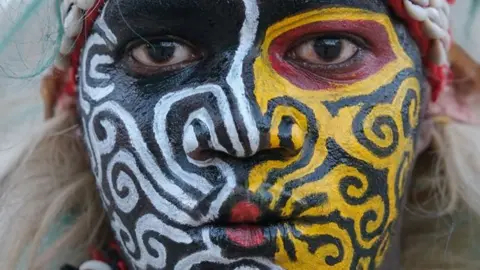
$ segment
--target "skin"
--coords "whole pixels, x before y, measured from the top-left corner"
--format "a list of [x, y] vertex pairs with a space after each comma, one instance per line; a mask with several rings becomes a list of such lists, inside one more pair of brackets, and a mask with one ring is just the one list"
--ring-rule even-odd
[[[399, 264], [399, 224], [410, 172], [416, 156], [417, 130], [425, 108], [421, 63], [418, 50], [401, 22], [393, 20], [384, 1], [307, 1], [279, 0], [191, 1], [135, 1], [119, 0], [108, 3], [96, 23], [83, 52], [80, 70], [80, 109], [86, 144], [100, 193], [116, 236], [132, 269], [396, 269]], [[331, 56], [339, 41], [343, 60], [337, 63], [318, 57], [328, 47]]]

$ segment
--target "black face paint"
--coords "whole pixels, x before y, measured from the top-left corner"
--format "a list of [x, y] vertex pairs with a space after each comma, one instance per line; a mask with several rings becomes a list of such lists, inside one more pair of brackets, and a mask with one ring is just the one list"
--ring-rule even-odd
[[[132, 268], [145, 269], [309, 269], [314, 265], [342, 269], [373, 269], [380, 266], [391, 240], [391, 234], [400, 211], [405, 179], [411, 166], [422, 97], [417, 83], [421, 76], [416, 69], [421, 66], [417, 50], [402, 25], [389, 19], [385, 3], [381, 1], [228, 1], [130, 1], [118, 0], [106, 5], [84, 49], [80, 74], [80, 107], [87, 145], [100, 192], [118, 240]], [[323, 66], [301, 62], [311, 55], [308, 38], [320, 40], [325, 33], [336, 42], [342, 40], [347, 35], [359, 34], [351, 42], [362, 39], [368, 44], [342, 64]], [[381, 42], [365, 27], [355, 27], [355, 22], [380, 29], [389, 42]], [[307, 44], [297, 54], [288, 54], [298, 44]], [[383, 164], [394, 164], [389, 167], [376, 166], [371, 160], [378, 160]], [[345, 9], [345, 18], [336, 16], [338, 8]], [[169, 43], [165, 51], [151, 51]], [[390, 108], [390, 115], [382, 114], [382, 108]], [[295, 26], [290, 29], [276, 27], [282, 24]], [[344, 134], [332, 132], [343, 127]], [[351, 217], [348, 209], [359, 212]], [[317, 26], [320, 32], [310, 32]]]

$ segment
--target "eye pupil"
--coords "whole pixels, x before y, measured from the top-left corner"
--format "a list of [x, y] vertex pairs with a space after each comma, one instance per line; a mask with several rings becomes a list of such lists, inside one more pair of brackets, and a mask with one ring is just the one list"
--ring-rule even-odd
[[320, 38], [316, 40], [315, 39], [314, 48], [315, 52], [317, 53], [320, 58], [327, 62], [331, 62], [337, 59], [341, 55], [342, 51], [342, 41], [338, 39], [330, 39]]
[[174, 55], [177, 48], [176, 49], [176, 44], [172, 42], [159, 42], [159, 43], [147, 45], [147, 51], [148, 55], [153, 61], [158, 63], [165, 62], [171, 59]]

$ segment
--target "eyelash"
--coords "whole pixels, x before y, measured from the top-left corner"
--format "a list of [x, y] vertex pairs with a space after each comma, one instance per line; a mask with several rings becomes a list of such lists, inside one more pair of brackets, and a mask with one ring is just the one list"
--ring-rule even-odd
[[316, 38], [324, 38], [341, 39], [345, 39], [353, 43], [357, 46], [363, 49], [368, 50], [370, 47], [369, 42], [365, 39], [355, 34], [336, 32], [326, 32], [324, 33], [317, 33], [309, 34], [305, 36], [300, 39], [295, 41], [289, 46], [288, 47], [287, 51], [311, 39]]
[[[206, 53], [200, 50], [186, 41], [177, 37], [166, 35], [167, 36], [155, 37], [149, 39], [135, 40], [128, 43], [125, 48], [119, 56], [120, 67], [133, 77], [144, 78], [155, 75], [170, 74], [181, 71], [190, 66], [193, 66], [205, 58]], [[133, 49], [137, 48], [143, 44], [155, 43], [160, 41], [169, 42], [177, 42], [193, 49], [198, 57], [195, 61], [163, 66], [152, 66], [144, 65], [133, 58]], [[284, 59], [288, 61], [288, 52], [297, 46], [307, 41], [317, 38], [329, 38], [339, 40], [347, 40], [356, 46], [359, 50], [345, 62], [320, 66], [306, 62], [290, 61], [292, 65], [296, 66], [302, 69], [309, 70], [314, 73], [317, 73], [321, 70], [327, 71], [342, 70], [354, 65], [357, 61], [360, 62], [362, 58], [370, 49], [369, 43], [364, 39], [355, 34], [336, 32], [327, 32], [323, 33], [314, 33], [306, 35], [289, 45], [283, 56]]]
[[[349, 65], [353, 62], [359, 59], [365, 53], [370, 50], [370, 46], [366, 40], [356, 35], [345, 33], [319, 33], [315, 34], [308, 35], [304, 37], [299, 40], [292, 43], [288, 48], [283, 56], [285, 59], [289, 59], [287, 55], [291, 50], [304, 43], [312, 39], [319, 38], [328, 38], [340, 40], [347, 40], [357, 46], [359, 50], [349, 59], [345, 62], [338, 64], [332, 64], [324, 66], [325, 69], [331, 70], [340, 69]], [[306, 63], [303, 65], [306, 67], [315, 68], [318, 67], [312, 64]]]
[[146, 65], [140, 66], [141, 64], [133, 57], [134, 49], [146, 44], [146, 45], [150, 45], [154, 44], [158, 42], [173, 42], [181, 44], [195, 49], [195, 52], [203, 58], [205, 57], [204, 51], [197, 48], [185, 40], [181, 38], [175, 36], [169, 35], [162, 35], [164, 36], [159, 36], [148, 38], [137, 39], [129, 42], [119, 54], [118, 58], [121, 66], [125, 70], [127, 70], [127, 74], [134, 77], [146, 77], [154, 75], [158, 75], [167, 73], [169, 74], [173, 72], [182, 70], [188, 66], [193, 63], [184, 64], [180, 63], [170, 66], [158, 67], [148, 66]]

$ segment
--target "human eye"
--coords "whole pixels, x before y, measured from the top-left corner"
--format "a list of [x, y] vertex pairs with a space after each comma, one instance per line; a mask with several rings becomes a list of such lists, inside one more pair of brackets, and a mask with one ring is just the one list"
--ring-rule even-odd
[[298, 43], [289, 50], [286, 55], [287, 60], [288, 60], [302, 66], [307, 69], [316, 69], [338, 67], [347, 64], [349, 61], [358, 56], [359, 51], [362, 49], [357, 43], [350, 38], [347, 38], [341, 35], [322, 35], [318, 36], [310, 37]]
[[202, 57], [202, 52], [187, 42], [177, 38], [169, 37], [164, 37], [148, 40], [136, 41], [130, 44], [127, 48], [125, 56], [126, 68], [131, 73], [142, 76], [145, 76], [157, 74], [165, 72], [181, 70], [199, 61]]

